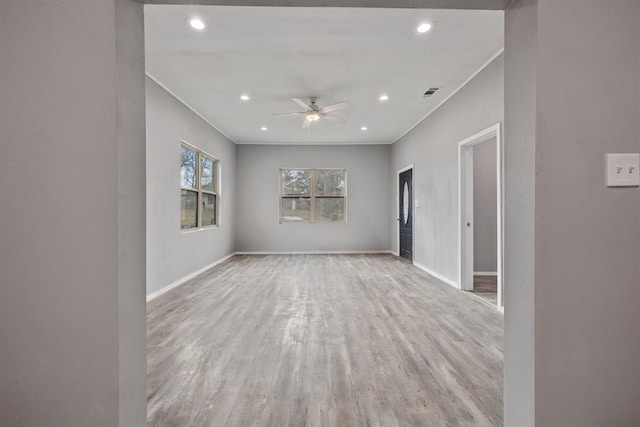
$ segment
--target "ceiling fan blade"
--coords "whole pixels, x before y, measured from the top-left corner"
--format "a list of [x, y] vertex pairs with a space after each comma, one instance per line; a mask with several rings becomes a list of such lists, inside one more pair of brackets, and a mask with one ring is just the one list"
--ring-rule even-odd
[[347, 123], [347, 120], [341, 117], [340, 117], [333, 115], [326, 114], [322, 116], [322, 117], [327, 120], [340, 123], [343, 124]]
[[281, 116], [296, 115], [305, 114], [308, 112], [304, 111], [306, 112], [299, 112], [281, 113], [273, 114], [273, 116]]
[[293, 101], [300, 106], [306, 110], [304, 111], [308, 111], [311, 108], [305, 102], [298, 98], [291, 98], [292, 102]]
[[307, 118], [306, 118], [303, 123], [302, 126], [303, 129], [308, 129], [310, 127], [311, 121]]
[[336, 111], [344, 109], [349, 108], [349, 104], [343, 102], [341, 103], [334, 104], [327, 106], [323, 107], [322, 110], [324, 112], [329, 112]]

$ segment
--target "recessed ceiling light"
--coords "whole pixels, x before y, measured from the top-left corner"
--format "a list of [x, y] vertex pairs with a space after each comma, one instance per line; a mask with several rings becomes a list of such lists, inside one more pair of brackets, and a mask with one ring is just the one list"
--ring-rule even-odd
[[367, 131], [368, 129], [368, 127], [364, 126], [362, 127], [361, 128], [362, 131]]
[[244, 101], [249, 101], [250, 99], [250, 97], [248, 95], [244, 94], [245, 95], [241, 95], [240, 99]]
[[432, 25], [428, 23], [422, 23], [422, 24], [418, 26], [417, 31], [420, 33], [425, 33], [429, 31], [432, 27]]
[[206, 27], [205, 23], [200, 19], [198, 18], [192, 18], [189, 23], [194, 29], [199, 30], [204, 30]]
[[381, 101], [387, 101], [389, 98], [389, 96], [385, 94], [384, 94], [379, 97], [380, 102]]
[[262, 131], [266, 131], [269, 129], [265, 126], [264, 126], [262, 127], [261, 128]]

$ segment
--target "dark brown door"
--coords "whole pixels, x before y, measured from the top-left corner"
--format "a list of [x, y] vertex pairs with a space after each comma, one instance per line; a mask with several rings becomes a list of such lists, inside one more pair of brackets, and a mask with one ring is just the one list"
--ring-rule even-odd
[[413, 247], [413, 240], [412, 225], [413, 221], [412, 212], [412, 206], [413, 202], [412, 197], [413, 192], [412, 187], [412, 169], [400, 173], [399, 180], [399, 219], [398, 217], [399, 227], [400, 245], [399, 250], [400, 256], [412, 261], [413, 257], [412, 249]]

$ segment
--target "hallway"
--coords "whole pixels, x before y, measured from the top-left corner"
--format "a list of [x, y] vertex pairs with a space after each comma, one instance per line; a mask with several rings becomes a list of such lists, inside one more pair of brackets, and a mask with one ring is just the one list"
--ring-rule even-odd
[[267, 256], [237, 256], [148, 304], [148, 421], [151, 426], [170, 425], [229, 426], [375, 425], [483, 426], [502, 425], [502, 316], [474, 297], [453, 288], [390, 255], [275, 255]]

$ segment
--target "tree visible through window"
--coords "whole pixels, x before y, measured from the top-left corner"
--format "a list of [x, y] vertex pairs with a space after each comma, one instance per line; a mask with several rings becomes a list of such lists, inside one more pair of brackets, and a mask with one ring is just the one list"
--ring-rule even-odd
[[181, 172], [181, 229], [199, 228], [217, 225], [218, 193], [217, 171], [218, 161], [212, 157], [190, 146], [182, 145], [180, 158]]
[[346, 223], [346, 169], [280, 169], [280, 175], [280, 223], [296, 222], [313, 223]]

